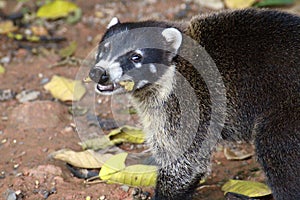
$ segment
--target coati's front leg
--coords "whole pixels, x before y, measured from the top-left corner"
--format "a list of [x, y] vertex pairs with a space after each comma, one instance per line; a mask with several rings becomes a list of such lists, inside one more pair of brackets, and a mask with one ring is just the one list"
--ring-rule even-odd
[[159, 169], [158, 174], [155, 193], [153, 200], [192, 200], [193, 195], [194, 191], [198, 185], [200, 180], [203, 178], [207, 171], [209, 163], [209, 159], [210, 155], [206, 157], [199, 158], [200, 156], [195, 153], [197, 152], [188, 152], [181, 156], [174, 162], [167, 164]]
[[258, 160], [261, 164], [268, 180], [268, 183], [272, 190], [274, 198], [277, 200], [296, 200], [300, 199], [300, 164], [299, 160], [300, 156], [300, 107], [294, 106], [289, 106], [291, 107], [276, 110], [268, 115], [258, 126], [255, 142]]

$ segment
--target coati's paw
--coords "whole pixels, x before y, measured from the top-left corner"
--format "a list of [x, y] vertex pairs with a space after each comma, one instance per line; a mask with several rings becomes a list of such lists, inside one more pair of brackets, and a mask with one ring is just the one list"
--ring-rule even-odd
[[132, 194], [133, 200], [154, 200], [152, 199], [151, 199], [150, 194], [149, 192], [145, 192], [141, 190], [143, 189], [138, 188], [134, 188], [132, 192]]

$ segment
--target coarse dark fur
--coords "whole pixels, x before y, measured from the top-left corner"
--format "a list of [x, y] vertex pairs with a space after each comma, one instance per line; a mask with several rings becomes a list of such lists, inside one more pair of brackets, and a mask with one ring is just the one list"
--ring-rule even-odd
[[[267, 181], [272, 190], [275, 200], [293, 200], [300, 199], [300, 17], [278, 11], [247, 9], [246, 10], [228, 11], [213, 14], [196, 16], [189, 22], [179, 23], [154, 21], [131, 23], [118, 23], [111, 27], [103, 37], [103, 41], [120, 32], [142, 27], [155, 27], [168, 28], [173, 27], [197, 41], [208, 53], [215, 63], [220, 73], [226, 89], [226, 119], [221, 134], [223, 140], [235, 140], [254, 141], [257, 157], [267, 177]], [[133, 101], [138, 110], [145, 127], [156, 161], [160, 165], [154, 200], [177, 200], [192, 199], [192, 195], [200, 180], [209, 171], [211, 148], [205, 149], [203, 144], [207, 135], [212, 134], [210, 139], [218, 141], [217, 133], [209, 133], [208, 128], [211, 121], [212, 102], [208, 87], [199, 73], [185, 60], [178, 56], [174, 56], [168, 61], [169, 53], [161, 52], [154, 56], [155, 51], [144, 50], [144, 57], [160, 58], [161, 62], [155, 61], [159, 69], [161, 63], [171, 66], [175, 64], [175, 74], [163, 76], [168, 70], [159, 71], [162, 75], [155, 84], [148, 84], [132, 92]], [[190, 95], [185, 91], [180, 89], [177, 74], [181, 74], [194, 90], [198, 102], [186, 101], [188, 106], [196, 106], [199, 112], [191, 111], [188, 117], [191, 121], [198, 121], [199, 125], [193, 134], [188, 131], [178, 131], [181, 109], [178, 98], [178, 91], [184, 96]], [[174, 79], [168, 89], [162, 82], [167, 82], [170, 77]], [[99, 83], [99, 75], [92, 79]], [[191, 143], [189, 135], [194, 135]], [[177, 51], [186, 51], [182, 47]], [[161, 89], [166, 89], [162, 94]]]

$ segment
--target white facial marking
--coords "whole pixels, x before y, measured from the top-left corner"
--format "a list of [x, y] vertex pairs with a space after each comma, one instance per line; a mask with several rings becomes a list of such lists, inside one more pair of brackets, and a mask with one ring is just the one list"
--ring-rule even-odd
[[109, 24], [107, 25], [107, 29], [108, 29], [115, 25], [119, 23], [119, 21], [117, 17], [113, 17]]
[[106, 68], [111, 64], [107, 61], [105, 60], [101, 60], [97, 63], [96, 64], [95, 66], [97, 67], [101, 67]]
[[138, 54], [143, 55], [143, 52], [141, 50], [137, 49], [135, 52]]
[[144, 86], [148, 83], [150, 82], [146, 80], [142, 80], [138, 82], [137, 87], [138, 89], [143, 87]]
[[155, 65], [154, 64], [150, 64], [149, 66], [150, 72], [155, 73], [157, 72], [157, 69]]
[[108, 71], [110, 78], [111, 81], [116, 81], [114, 80], [120, 79], [123, 73], [123, 71], [121, 67], [120, 68], [120, 64], [119, 62], [115, 62], [111, 64], [110, 64], [108, 68]]
[[169, 28], [165, 29], [162, 33], [162, 34], [165, 38], [167, 42], [170, 42], [173, 48], [177, 51], [180, 46], [182, 42], [182, 36], [180, 31], [175, 28]]
[[104, 47], [107, 47], [105, 48], [109, 47], [110, 43], [111, 42], [108, 42], [104, 44]]
[[136, 68], [141, 68], [142, 66], [142, 64], [140, 63], [136, 63], [134, 64]]

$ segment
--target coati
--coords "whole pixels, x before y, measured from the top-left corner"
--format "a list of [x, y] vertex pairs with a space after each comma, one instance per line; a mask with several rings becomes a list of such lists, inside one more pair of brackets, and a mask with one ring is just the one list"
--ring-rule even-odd
[[[267, 177], [267, 181], [276, 200], [300, 200], [300, 16], [272, 10], [243, 9], [245, 10], [226, 11], [193, 17], [190, 21], [181, 22], [150, 21], [121, 23], [117, 18], [113, 18], [99, 45], [95, 65], [90, 69], [89, 76], [96, 84], [95, 90], [100, 94], [109, 95], [123, 93], [129, 93], [138, 111], [159, 169], [154, 200], [178, 200], [191, 199], [199, 181], [209, 170], [211, 151], [216, 143], [225, 140], [238, 140], [251, 141], [255, 144], [257, 157]], [[218, 94], [212, 97], [209, 85], [215, 78], [206, 81], [205, 77], [213, 77], [214, 73], [199, 72], [191, 63], [200, 63], [204, 68], [214, 63], [221, 78], [215, 86], [220, 86], [220, 102], [226, 102], [216, 111], [217, 115], [212, 117], [213, 101], [218, 102]], [[184, 35], [192, 39], [209, 54], [210, 58], [194, 52]], [[184, 83], [192, 89], [193, 96], [186, 88], [181, 88]], [[218, 119], [219, 115], [225, 116], [224, 121]], [[208, 129], [213, 123], [218, 128]], [[126, 82], [132, 82], [131, 86], [126, 88]], [[184, 51], [189, 58], [180, 55]], [[137, 43], [146, 45], [137, 47]]]

